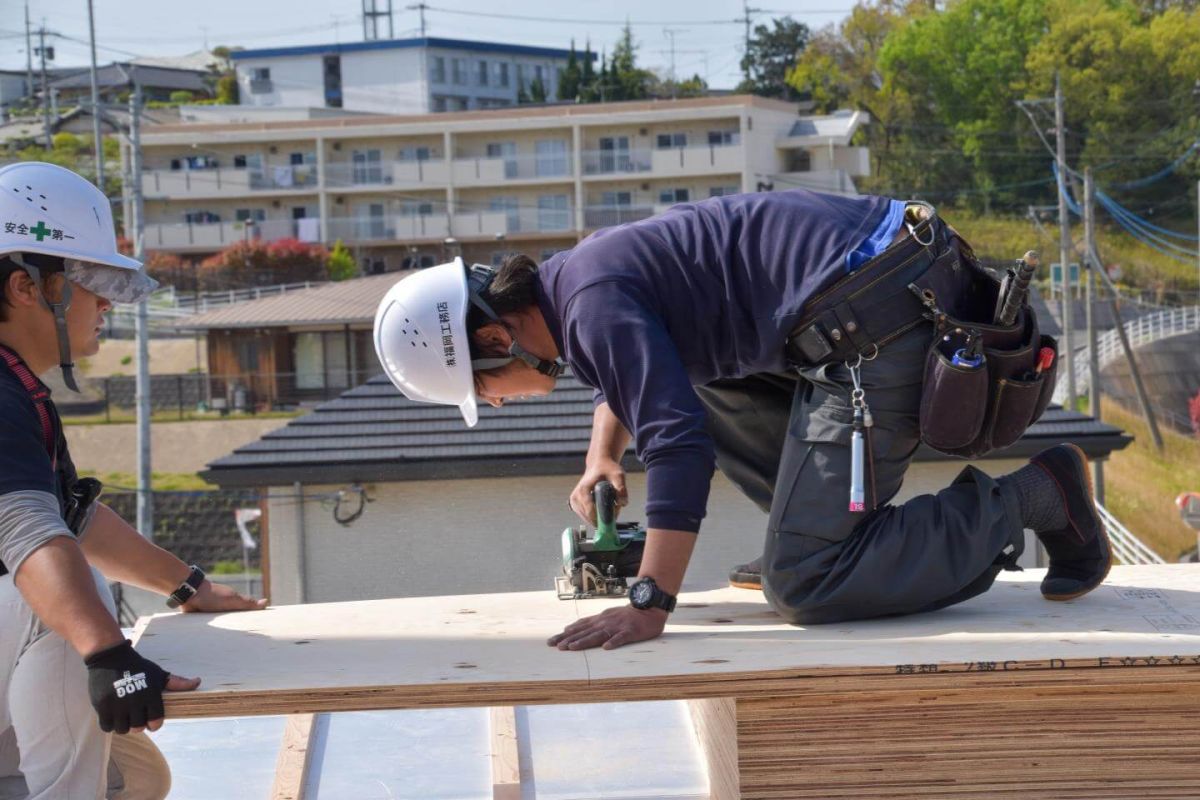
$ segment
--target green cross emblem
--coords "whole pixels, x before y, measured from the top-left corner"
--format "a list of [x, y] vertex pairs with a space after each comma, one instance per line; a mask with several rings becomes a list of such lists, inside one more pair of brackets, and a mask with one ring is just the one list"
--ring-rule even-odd
[[40, 219], [36, 226], [29, 229], [29, 233], [37, 236], [37, 240], [40, 242], [47, 236], [51, 234], [52, 230], [46, 227]]

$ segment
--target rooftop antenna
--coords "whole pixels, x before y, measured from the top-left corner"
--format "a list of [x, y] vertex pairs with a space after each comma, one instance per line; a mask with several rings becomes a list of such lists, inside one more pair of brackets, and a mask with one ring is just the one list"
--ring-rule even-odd
[[387, 18], [387, 39], [394, 39], [394, 33], [392, 11], [392, 0], [363, 0], [363, 18], [364, 40], [369, 41], [381, 39], [381, 18]]

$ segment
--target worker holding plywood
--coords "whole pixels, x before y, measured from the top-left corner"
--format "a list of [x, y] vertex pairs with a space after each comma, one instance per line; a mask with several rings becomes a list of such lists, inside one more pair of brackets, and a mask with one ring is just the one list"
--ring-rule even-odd
[[228, 611], [261, 608], [263, 604], [206, 581], [202, 572], [152, 544], [98, 500], [100, 483], [77, 477], [50, 392], [36, 376], [58, 365], [69, 388], [75, 389], [72, 359], [96, 354], [105, 316], [115, 302], [137, 303], [157, 286], [138, 262], [117, 252], [109, 199], [79, 175], [50, 164], [26, 162], [0, 168], [0, 418], [0, 794], [13, 788], [31, 800], [112, 796], [128, 800], [164, 797], [171, 783], [165, 761], [142, 731], [162, 726], [164, 692], [196, 689], [200, 680], [171, 675], [137, 653], [122, 633], [104, 576], [169, 596], [168, 605], [188, 611]]
[[770, 517], [763, 555], [738, 573], [738, 583], [760, 586], [774, 609], [792, 623], [809, 624], [934, 610], [980, 594], [1023, 552], [1025, 527], [1036, 531], [1052, 559], [1041, 593], [1054, 601], [1080, 596], [1100, 585], [1112, 556], [1091, 496], [1085, 455], [1075, 447], [1052, 447], [1015, 474], [996, 479], [970, 466], [944, 491], [890, 506], [919, 442], [957, 456], [972, 457], [1014, 443], [1048, 403], [1053, 387], [1055, 341], [1041, 335], [1023, 294], [1035, 262], [1031, 253], [1003, 283], [981, 268], [966, 242], [925, 204], [792, 191], [721, 197], [673, 207], [655, 218], [603, 230], [539, 265], [520, 255], [496, 269], [454, 261], [401, 280], [383, 300], [374, 321], [377, 353], [393, 382], [411, 399], [456, 405], [474, 426], [479, 398], [497, 407], [525, 395], [547, 394], [568, 364], [577, 378], [597, 391], [588, 466], [569, 502], [584, 519], [593, 520], [592, 485], [605, 478], [625, 493], [620, 459], [631, 437], [646, 468], [648, 536], [630, 603], [574, 623], [549, 641], [560, 649], [610, 648], [658, 636], [674, 606], [703, 516], [715, 463]]

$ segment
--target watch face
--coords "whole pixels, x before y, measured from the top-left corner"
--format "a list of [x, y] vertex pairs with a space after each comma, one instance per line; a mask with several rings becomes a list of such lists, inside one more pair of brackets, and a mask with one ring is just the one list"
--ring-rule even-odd
[[635, 606], [642, 607], [646, 606], [650, 603], [653, 592], [653, 586], [647, 582], [639, 582], [632, 587], [631, 597], [631, 601]]

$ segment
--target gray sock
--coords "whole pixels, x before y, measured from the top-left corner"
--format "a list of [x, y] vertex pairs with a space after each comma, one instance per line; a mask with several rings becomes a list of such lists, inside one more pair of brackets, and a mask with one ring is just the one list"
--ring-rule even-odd
[[1057, 483], [1045, 470], [1036, 464], [1032, 463], [1000, 479], [1015, 486], [1018, 492], [1022, 522], [1023, 526], [1037, 532], [1053, 531], [1067, 527], [1068, 519], [1065, 503]]

